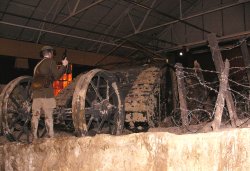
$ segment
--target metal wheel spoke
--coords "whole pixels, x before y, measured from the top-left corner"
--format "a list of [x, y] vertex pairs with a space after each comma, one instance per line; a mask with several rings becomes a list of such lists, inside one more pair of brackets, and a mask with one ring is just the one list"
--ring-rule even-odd
[[105, 119], [102, 119], [100, 125], [99, 123], [97, 132], [100, 133], [101, 130], [105, 121]]
[[110, 89], [109, 84], [107, 80], [106, 94], [106, 98], [108, 101], [110, 97], [109, 94], [109, 87]]
[[[108, 123], [109, 128], [109, 132], [112, 134], [113, 134], [112, 130], [112, 126], [115, 126], [115, 123], [113, 121], [109, 121], [109, 125]], [[111, 125], [111, 123], [112, 123], [112, 124]]]
[[115, 121], [113, 120], [109, 120], [109, 123], [113, 124], [114, 125], [115, 125]]
[[21, 107], [17, 101], [16, 102], [16, 98], [15, 100], [11, 95], [10, 97], [11, 101], [12, 101], [17, 109], [20, 109]]
[[101, 102], [103, 99], [100, 94], [93, 82], [91, 79], [90, 83], [95, 92], [97, 97], [98, 97]]
[[99, 90], [100, 84], [100, 75], [98, 75], [97, 82], [97, 87], [96, 85], [97, 89], [98, 90]]
[[88, 104], [91, 106], [92, 103], [91, 103], [90, 99], [86, 96], [85, 98]]
[[18, 140], [16, 141], [20, 141], [20, 139], [24, 132], [23, 128], [18, 135], [16, 139]]
[[7, 113], [19, 114], [19, 111], [14, 109], [15, 110], [11, 109], [9, 109], [8, 108]]
[[27, 142], [29, 142], [29, 131], [27, 125], [27, 121], [26, 121], [22, 128], [21, 132], [18, 134], [17, 139], [19, 141], [22, 135], [25, 134], [26, 134]]
[[31, 84], [31, 80], [29, 81], [28, 82], [28, 83], [26, 87], [25, 88], [25, 94], [27, 98], [27, 99], [31, 97], [31, 93], [30, 95], [31, 91], [30, 93]]
[[19, 91], [17, 92], [12, 92], [15, 93], [17, 95], [16, 98], [17, 99], [22, 102], [24, 102], [27, 98], [23, 96], [26, 96], [26, 91], [24, 87], [22, 87], [24, 86], [19, 83], [17, 87], [16, 86], [16, 91]]
[[[124, 113], [124, 99], [120, 98], [119, 89], [115, 81], [117, 77], [110, 72], [103, 70], [99, 69], [95, 69], [81, 76], [76, 84], [76, 87], [81, 89], [79, 91], [75, 91], [73, 97], [72, 108], [77, 110], [73, 110], [73, 115], [77, 117], [73, 117], [73, 121], [77, 127], [76, 130], [76, 134], [82, 135], [83, 134], [91, 135], [95, 132], [96, 133], [105, 132], [109, 132], [113, 131], [112, 134], [116, 134], [122, 133], [123, 125], [116, 129], [112, 129], [119, 123], [114, 123], [117, 121], [112, 120], [110, 121], [108, 120], [110, 115], [115, 112], [115, 109], [119, 108], [119, 115], [121, 122], [125, 122], [122, 116]], [[78, 99], [84, 99], [85, 101], [79, 103]], [[82, 127], [81, 124], [84, 124], [86, 125], [86, 127]], [[81, 117], [84, 119], [79, 120]], [[79, 125], [79, 121], [82, 123]], [[113, 86], [115, 86], [116, 90]], [[84, 112], [81, 111], [84, 110]]]
[[19, 115], [16, 119], [15, 117], [15, 119], [11, 124], [9, 128], [10, 128], [10, 129], [14, 127], [15, 129], [14, 125], [19, 121], [20, 117]]
[[109, 94], [108, 99], [110, 99], [110, 97], [116, 92], [114, 91], [113, 90], [111, 94]]
[[[32, 76], [22, 76], [13, 80], [5, 86], [4, 92], [2, 92], [4, 96], [3, 97], [3, 101], [0, 102], [4, 104], [1, 106], [4, 113], [1, 115], [6, 119], [2, 120], [3, 124], [2, 123], [3, 129], [7, 129], [6, 137], [11, 141], [20, 141], [24, 142], [29, 141], [28, 137], [29, 129], [30, 117], [27, 109], [30, 109], [30, 98], [31, 95], [30, 88]], [[26, 134], [25, 136], [23, 135]], [[27, 140], [26, 138], [27, 135]]]
[[87, 127], [87, 131], [88, 131], [94, 118], [95, 117], [91, 117], [88, 123]]

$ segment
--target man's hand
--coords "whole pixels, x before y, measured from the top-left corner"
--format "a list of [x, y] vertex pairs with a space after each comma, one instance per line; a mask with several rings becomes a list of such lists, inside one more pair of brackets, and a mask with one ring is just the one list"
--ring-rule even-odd
[[67, 66], [68, 64], [67, 56], [63, 61], [62, 59], [62, 64], [63, 66]]

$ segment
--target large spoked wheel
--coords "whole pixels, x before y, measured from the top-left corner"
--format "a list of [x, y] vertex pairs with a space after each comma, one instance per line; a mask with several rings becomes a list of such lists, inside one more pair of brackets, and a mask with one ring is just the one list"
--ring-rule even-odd
[[72, 106], [72, 116], [76, 135], [79, 136], [90, 135], [94, 135], [97, 133], [104, 133], [108, 134], [117, 135], [121, 134], [124, 126], [124, 99], [121, 94], [114, 75], [107, 71], [99, 69], [94, 69], [83, 75], [80, 78], [76, 84], [75, 90], [73, 95]]
[[5, 86], [4, 90], [1, 92], [0, 99], [0, 115], [2, 127], [2, 130], [4, 134], [8, 139], [8, 140], [12, 141], [29, 142], [30, 123], [31, 117], [31, 92], [30, 88], [32, 77], [28, 76], [22, 76], [13, 80]]

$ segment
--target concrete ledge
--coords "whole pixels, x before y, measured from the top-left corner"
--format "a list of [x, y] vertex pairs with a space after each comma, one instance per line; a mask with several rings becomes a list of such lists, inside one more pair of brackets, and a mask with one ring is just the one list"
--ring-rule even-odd
[[107, 135], [99, 135], [95, 137], [87, 137], [79, 138], [73, 137], [49, 139], [43, 140], [30, 145], [11, 143], [0, 146], [0, 170], [27, 170], [31, 171], [40, 170], [112, 170], [135, 170], [139, 171], [152, 170], [218, 170], [250, 170], [250, 129], [247, 128], [243, 129], [237, 129], [215, 132], [199, 134], [177, 135], [161, 132], [133, 134], [116, 137]]

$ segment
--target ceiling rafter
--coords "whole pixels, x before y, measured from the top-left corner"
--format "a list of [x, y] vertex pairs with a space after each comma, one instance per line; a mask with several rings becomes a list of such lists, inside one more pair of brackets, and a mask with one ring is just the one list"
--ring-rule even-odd
[[[42, 29], [28, 26], [20, 25], [21, 24], [16, 24], [8, 22], [0, 21], [0, 24], [3, 24], [17, 27], [24, 28], [32, 30], [40, 31], [53, 34], [69, 37], [90, 41], [97, 42], [113, 46], [119, 46], [118, 44], [111, 42], [101, 41], [89, 38], [79, 36], [71, 35], [67, 34], [54, 31]], [[127, 46], [122, 46], [120, 47], [131, 49], [135, 49], [135, 48]]]
[[[246, 0], [246, 1], [234, 3], [229, 5], [224, 5], [226, 6], [219, 7], [215, 9], [210, 10], [196, 14], [186, 17], [182, 18], [181, 21], [183, 21], [196, 17], [201, 16], [205, 14], [207, 14], [218, 11], [228, 8], [239, 5], [245, 3], [250, 2], [250, 0]], [[145, 29], [142, 30], [135, 34], [134, 33], [130, 34], [123, 38], [128, 38], [132, 36], [133, 36], [146, 32], [150, 31], [166, 26], [180, 22], [180, 21], [181, 20], [178, 19], [168, 22], [155, 26]], [[122, 1], [126, 1], [128, 0], [124, 0]]]
[[[52, 24], [57, 26], [61, 26], [64, 27], [81, 31], [83, 31], [91, 33], [108, 37], [118, 40], [116, 39], [125, 40], [120, 37], [118, 37], [112, 34], [107, 34], [94, 31], [80, 28], [75, 27], [63, 24], [60, 24], [48, 21], [41, 19], [34, 18], [30, 18], [30, 20], [38, 21], [40, 22], [44, 22], [48, 24]], [[93, 42], [103, 43], [106, 44], [115, 45], [115, 43], [111, 43], [106, 41], [97, 41], [99, 40], [84, 37], [72, 35], [67, 36], [70, 37], [81, 37], [82, 40], [93, 40]], [[15, 26], [15, 25], [21, 28], [34, 28], [32, 27], [26, 26], [13, 23], [4, 22], [0, 22], [1, 23], [3, 24]], [[47, 29], [43, 29], [35, 28], [37, 29], [30, 29], [33, 30], [44, 32], [43, 31], [44, 30], [45, 33], [52, 33], [56, 34], [58, 32]], [[24, 18], [28, 18], [25, 16], [19, 15], [12, 13], [6, 12], [6, 14], [11, 15], [17, 17]], [[68, 35], [65, 33], [60, 33], [57, 35]], [[1, 14], [1, 10], [0, 12]]]
[[151, 9], [148, 9], [145, 16], [144, 17], [142, 21], [136, 30], [135, 33], [139, 32], [142, 28], [144, 24], [152, 10], [152, 8], [153, 8], [157, 0], [153, 0], [153, 2], [152, 2], [150, 7]]
[[[145, 9], [150, 9], [155, 12], [159, 14], [167, 17], [171, 19], [176, 20], [183, 23], [188, 25], [192, 27], [207, 33], [212, 33], [209, 31], [199, 27], [184, 20], [180, 19], [177, 18], [168, 14], [166, 14], [158, 10], [147, 6], [139, 3], [132, 0], [121, 0], [132, 4], [133, 4]], [[129, 35], [128, 35], [125, 37], [123, 38], [128, 38], [136, 34], [140, 33], [142, 32], [137, 32], [139, 33], [133, 33]]]
[[[48, 15], [49, 15], [54, 8], [58, 1], [59, 0], [55, 0], [53, 4], [52, 4], [50, 8], [44, 17], [43, 20], [47, 20]], [[37, 44], [39, 42], [42, 32], [40, 31], [39, 30], [38, 36], [36, 42]], [[44, 29], [46, 23], [45, 22], [41, 22], [43, 23], [40, 23], [40, 27], [38, 28]], [[56, 11], [55, 12], [56, 14]], [[53, 19], [52, 20], [53, 22]]]
[[[103, 2], [104, 1], [106, 0], [99, 0], [95, 2], [94, 2], [91, 4], [85, 7], [84, 7], [81, 9], [73, 13], [71, 13], [66, 17], [59, 22], [57, 23], [61, 24], [67, 21], [71, 18], [83, 12], [88, 10], [93, 7]], [[55, 26], [50, 29], [50, 30], [54, 30], [57, 26]]]
[[[104, 32], [106, 34], [108, 34], [114, 26], [116, 24], [123, 19], [132, 8], [133, 6], [131, 3], [126, 9], [126, 10], [119, 15], [116, 20], [112, 22], [112, 24], [108, 27], [107, 28]], [[100, 44], [97, 50], [97, 52], [98, 54], [101, 49], [103, 45], [101, 44]], [[101, 36], [99, 40], [105, 41], [103, 40], [105, 40], [105, 36], [103, 36], [105, 35]], [[93, 46], [91, 47], [92, 49], [95, 45], [94, 43]], [[116, 27], [119, 28], [119, 27], [120, 26]]]

